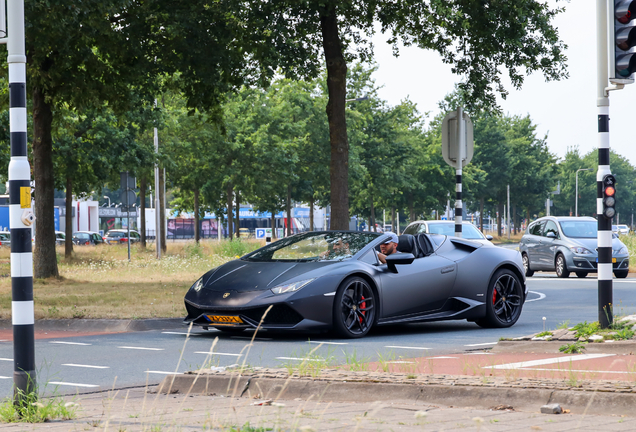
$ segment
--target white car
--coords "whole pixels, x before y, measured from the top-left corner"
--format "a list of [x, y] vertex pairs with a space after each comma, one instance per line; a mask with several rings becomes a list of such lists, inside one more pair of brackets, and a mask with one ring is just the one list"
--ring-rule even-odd
[[621, 235], [627, 235], [630, 233], [630, 229], [629, 226], [625, 225], [618, 225], [618, 234]]
[[[455, 225], [454, 221], [434, 220], [425, 221], [421, 220], [410, 223], [404, 231], [403, 234], [409, 234], [413, 235], [422, 233], [433, 234], [438, 234], [450, 236], [455, 236]], [[488, 245], [492, 245], [491, 241], [493, 237], [489, 235], [485, 236], [477, 227], [469, 222], [462, 222], [462, 238], [469, 240], [476, 241]]]

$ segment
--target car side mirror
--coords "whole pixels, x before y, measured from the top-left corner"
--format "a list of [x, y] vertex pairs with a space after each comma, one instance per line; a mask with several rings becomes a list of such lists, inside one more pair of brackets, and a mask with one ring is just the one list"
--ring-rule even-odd
[[486, 238], [488, 241], [492, 241], [493, 240], [493, 236], [491, 235], [486, 235]]
[[396, 265], [407, 265], [412, 263], [415, 258], [413, 254], [407, 253], [396, 253], [398, 254], [393, 254], [386, 257], [387, 266], [390, 271], [394, 273], [397, 273]]
[[553, 232], [548, 232], [546, 235], [547, 238], [556, 239], [557, 237], [555, 233]]

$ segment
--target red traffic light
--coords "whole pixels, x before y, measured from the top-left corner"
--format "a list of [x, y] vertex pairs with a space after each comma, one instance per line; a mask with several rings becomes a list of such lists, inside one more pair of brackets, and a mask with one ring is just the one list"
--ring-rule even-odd
[[604, 192], [606, 196], [614, 196], [615, 192], [615, 188], [611, 186], [607, 186], [609, 187], [606, 187]]
[[633, 19], [634, 15], [634, 10], [636, 6], [634, 1], [624, 0], [618, 0], [615, 4], [614, 14], [617, 21], [622, 24], [626, 24]]

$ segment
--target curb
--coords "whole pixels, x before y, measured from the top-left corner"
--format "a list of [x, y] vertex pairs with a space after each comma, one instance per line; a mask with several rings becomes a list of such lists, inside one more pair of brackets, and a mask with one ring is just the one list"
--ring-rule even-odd
[[[371, 382], [354, 382], [304, 379], [261, 378], [252, 376], [245, 397], [250, 397], [257, 394], [263, 399], [297, 399], [331, 402], [351, 402], [353, 394], [356, 402], [414, 402], [486, 409], [499, 405], [511, 405], [516, 411], [537, 412], [542, 405], [557, 403], [574, 414], [594, 414], [636, 416], [633, 408], [636, 404], [636, 394], [532, 388], [488, 387], [437, 385], [399, 384]], [[165, 377], [157, 388], [157, 393], [169, 394], [220, 395], [231, 397], [239, 397], [249, 377], [225, 375], [202, 375], [186, 374]]]
[[[574, 343], [570, 341], [500, 341], [491, 348], [490, 352], [495, 353], [549, 353], [561, 354], [559, 350], [561, 346]], [[589, 343], [585, 344], [583, 353], [588, 354], [596, 353], [633, 355], [636, 351], [636, 341], [630, 340], [628, 341], [617, 341], [610, 343]]]
[[[35, 330], [62, 331], [103, 332], [105, 333], [118, 332], [129, 332], [138, 331], [159, 330], [171, 328], [180, 327], [183, 322], [183, 318], [155, 318], [157, 319], [128, 320], [106, 319], [70, 319], [48, 320], [35, 320]], [[12, 322], [9, 320], [0, 320], [0, 329], [12, 329]]]

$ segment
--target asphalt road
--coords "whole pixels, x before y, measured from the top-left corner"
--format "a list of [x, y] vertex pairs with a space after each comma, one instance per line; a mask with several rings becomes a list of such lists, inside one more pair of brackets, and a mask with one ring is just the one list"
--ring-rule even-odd
[[[508, 329], [483, 329], [474, 324], [464, 321], [415, 324], [376, 328], [366, 338], [355, 340], [336, 339], [331, 334], [274, 334], [263, 332], [258, 335], [253, 345], [249, 346], [251, 331], [241, 336], [229, 336], [216, 330], [206, 331], [195, 329], [186, 343], [186, 328], [181, 327], [169, 330], [138, 332], [36, 340], [36, 360], [39, 366], [38, 381], [41, 385], [47, 382], [45, 391], [65, 394], [158, 383], [167, 374], [196, 369], [202, 366], [226, 366], [236, 364], [269, 367], [296, 365], [314, 349], [313, 356], [322, 358], [333, 364], [354, 363], [382, 358], [398, 362], [405, 358], [456, 353], [487, 348], [495, 344], [500, 337], [516, 337], [538, 332], [544, 328], [553, 329], [568, 320], [572, 323], [597, 320], [597, 282], [595, 278], [579, 279], [575, 277], [560, 280], [549, 274], [540, 274], [528, 280], [529, 295], [521, 317], [516, 325]], [[614, 313], [623, 315], [636, 313], [636, 279], [614, 279]], [[11, 342], [0, 342], [0, 395], [11, 395], [14, 347]], [[208, 354], [214, 344], [215, 355]]]

